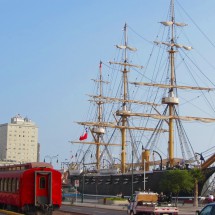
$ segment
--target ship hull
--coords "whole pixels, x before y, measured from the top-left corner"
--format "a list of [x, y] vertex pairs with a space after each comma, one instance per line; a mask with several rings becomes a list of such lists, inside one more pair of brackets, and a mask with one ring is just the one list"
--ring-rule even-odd
[[[75, 180], [79, 180], [79, 184], [78, 191], [85, 194], [98, 195], [116, 195], [121, 194], [125, 196], [129, 196], [133, 193], [131, 192], [140, 191], [146, 191], [161, 192], [162, 190], [159, 185], [160, 180], [162, 176], [165, 171], [153, 171], [144, 173], [139, 173], [129, 174], [104, 175], [95, 175], [97, 174], [91, 175], [76, 175], [70, 176], [71, 182], [74, 186], [75, 184]], [[132, 180], [133, 182], [133, 188], [132, 185]]]
[[[160, 183], [162, 176], [169, 170], [163, 170], [161, 171], [153, 171], [145, 172], [145, 174], [142, 172], [131, 174], [120, 174], [108, 175], [90, 174], [70, 175], [70, 180], [72, 185], [75, 185], [75, 180], [78, 180], [79, 184], [78, 191], [81, 193], [93, 195], [106, 195], [115, 196], [121, 194], [124, 196], [129, 196], [136, 191], [150, 191], [159, 193], [163, 191], [161, 185], [160, 187]], [[208, 168], [203, 171], [204, 176], [204, 180], [200, 182], [198, 189], [200, 195], [203, 190], [204, 185], [209, 178], [215, 173], [215, 168]], [[188, 193], [180, 192], [180, 196], [193, 196], [193, 192]], [[133, 188], [132, 185], [132, 180], [133, 182]]]

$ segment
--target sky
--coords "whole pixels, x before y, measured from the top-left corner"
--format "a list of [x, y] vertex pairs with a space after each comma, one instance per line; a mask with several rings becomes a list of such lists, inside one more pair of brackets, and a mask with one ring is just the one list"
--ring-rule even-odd
[[[153, 40], [159, 28], [158, 22], [162, 21], [167, 13], [169, 5], [169, 0], [110, 0], [106, 1], [96, 0], [18, 0], [0, 0], [0, 82], [1, 88], [0, 99], [1, 103], [0, 114], [0, 123], [10, 123], [10, 118], [18, 114], [29, 118], [36, 123], [39, 129], [39, 142], [41, 146], [41, 161], [47, 156], [59, 155], [59, 163], [65, 161], [75, 154], [77, 149], [68, 141], [77, 139], [84, 130], [79, 126], [74, 122], [84, 120], [88, 109], [87, 95], [92, 86], [91, 78], [95, 77], [98, 70], [99, 60], [109, 61], [114, 54], [114, 45], [120, 41], [123, 26], [125, 22], [148, 40]], [[212, 42], [215, 43], [214, 33], [214, 26], [215, 16], [214, 12], [215, 0], [177, 0], [180, 4]], [[214, 51], [208, 41], [204, 44], [203, 35], [198, 29], [194, 31], [195, 24], [191, 23], [191, 35], [208, 58], [213, 64], [214, 58]]]

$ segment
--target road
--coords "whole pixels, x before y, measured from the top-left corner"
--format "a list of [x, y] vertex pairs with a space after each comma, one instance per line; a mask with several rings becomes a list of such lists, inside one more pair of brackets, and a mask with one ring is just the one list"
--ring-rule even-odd
[[[116, 210], [103, 208], [89, 207], [70, 206], [64, 206], [66, 205], [62, 206], [61, 211], [56, 211], [52, 214], [55, 215], [93, 215], [127, 215], [127, 211], [123, 210]], [[195, 208], [194, 208], [191, 206], [187, 207], [179, 208], [179, 215], [195, 215]], [[9, 213], [0, 213], [0, 215], [4, 215]]]
[[106, 208], [90, 207], [85, 207], [73, 206], [63, 205], [61, 208], [61, 210], [69, 212], [76, 212], [81, 214], [96, 215], [126, 215], [127, 213], [127, 211], [125, 210], [118, 210], [114, 209], [116, 210]]
[[[101, 204], [97, 204], [90, 202], [92, 203], [77, 203], [72, 205], [69, 203], [64, 204], [62, 205], [60, 210], [58, 211], [54, 211], [53, 215], [67, 215], [65, 214], [72, 215], [127, 215], [127, 208], [125, 205], [123, 206], [105, 205]], [[192, 204], [181, 205], [181, 203], [178, 208], [179, 208], [179, 215], [194, 215], [196, 214], [196, 210], [201, 210], [202, 206], [201, 206], [197, 208], [193, 207]], [[2, 211], [0, 211], [0, 215], [8, 214], [12, 214], [9, 212], [10, 213], [5, 213]]]
[[[111, 206], [106, 206], [105, 208], [101, 208], [101, 205], [95, 205], [89, 206], [83, 205], [85, 206], [66, 205], [62, 205], [61, 210], [69, 212], [73, 212], [81, 214], [94, 215], [126, 215], [127, 213], [126, 207], [122, 207], [117, 209], [117, 207]], [[196, 210], [199, 210], [203, 207], [194, 208], [191, 204], [189, 205], [179, 206], [179, 215], [194, 215], [196, 214]], [[57, 213], [56, 215], [58, 215]]]

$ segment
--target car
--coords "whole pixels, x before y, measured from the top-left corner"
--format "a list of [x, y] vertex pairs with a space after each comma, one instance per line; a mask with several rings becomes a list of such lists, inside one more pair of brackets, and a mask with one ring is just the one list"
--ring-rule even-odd
[[215, 202], [211, 203], [210, 203], [205, 206], [201, 211], [196, 211], [196, 214], [199, 215], [215, 215]]

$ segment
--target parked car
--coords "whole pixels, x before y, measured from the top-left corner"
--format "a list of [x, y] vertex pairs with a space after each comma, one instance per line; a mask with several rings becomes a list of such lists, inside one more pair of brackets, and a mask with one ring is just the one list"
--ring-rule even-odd
[[196, 214], [199, 215], [215, 215], [215, 202], [208, 204], [200, 211], [196, 211]]

